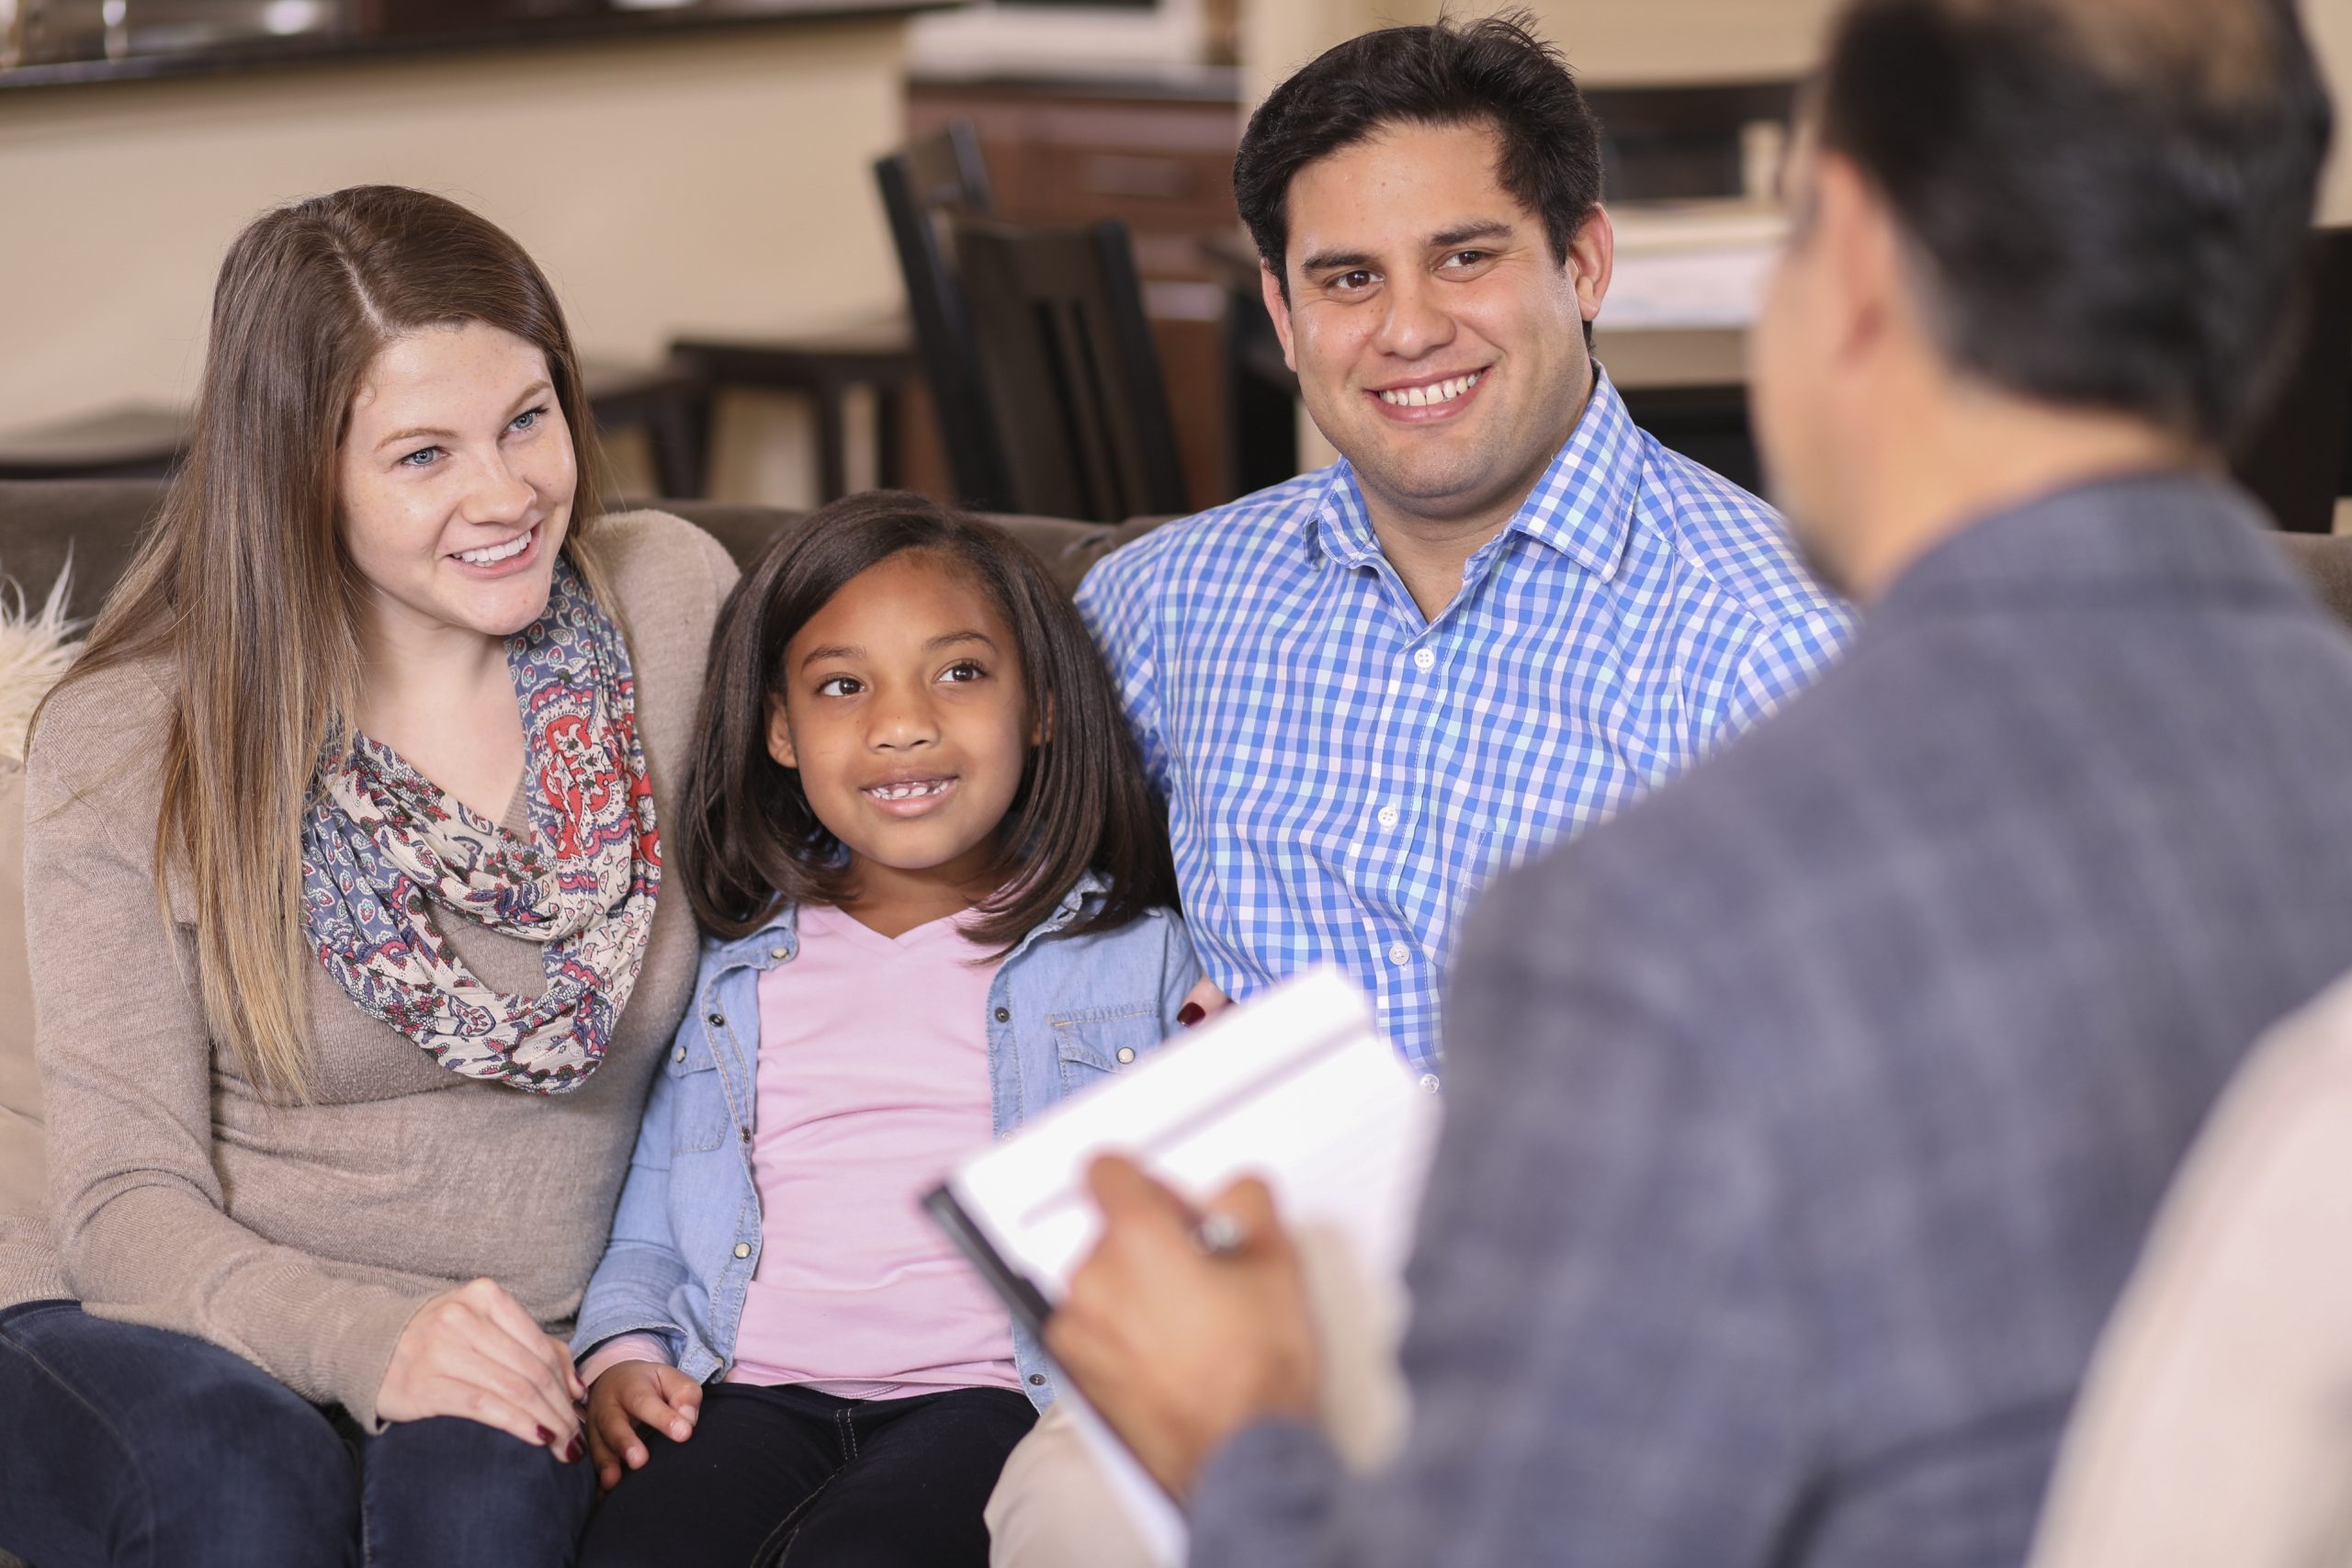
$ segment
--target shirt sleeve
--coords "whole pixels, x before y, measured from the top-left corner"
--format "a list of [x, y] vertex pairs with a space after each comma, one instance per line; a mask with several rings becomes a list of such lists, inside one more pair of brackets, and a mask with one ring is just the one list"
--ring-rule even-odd
[[634, 1361], [650, 1361], [664, 1365], [673, 1364], [667, 1347], [660, 1337], [649, 1333], [628, 1333], [601, 1342], [578, 1362], [578, 1374], [583, 1383], [592, 1384], [605, 1371], [616, 1366]]
[[1782, 619], [1754, 639], [1738, 660], [1713, 711], [1701, 716], [1702, 749], [1712, 750], [1757, 723], [1810, 683], [1844, 648], [1852, 634], [1853, 619], [1848, 611], [1824, 607]]
[[1415, 1305], [1404, 1357], [1416, 1415], [1406, 1451], [1385, 1474], [1350, 1476], [1317, 1433], [1269, 1423], [1240, 1435], [1210, 1465], [1195, 1503], [1193, 1562], [1204, 1567], [1508, 1568], [1536, 1562], [1655, 1568], [1693, 1563], [1745, 1568], [1766, 1562], [1796, 1489], [1805, 1386], [1770, 1226], [1770, 1192], [1756, 1135], [1660, 998], [1674, 996], [1673, 977], [1562, 890], [1563, 862], [1504, 882], [1472, 920], [1453, 998], [1447, 1117], [1408, 1281]]
[[[644, 1337], [662, 1346], [661, 1359], [675, 1365], [684, 1340], [684, 1328], [674, 1321], [673, 1301], [691, 1278], [686, 1259], [679, 1249], [672, 1221], [670, 1180], [678, 1086], [668, 1071], [657, 1066], [605, 1252], [583, 1292], [572, 1338], [574, 1356], [588, 1357], [622, 1337]], [[696, 1009], [689, 1008], [673, 1040], [683, 1043], [688, 1031], [701, 1027]], [[695, 995], [702, 995], [704, 980], [698, 973]]]
[[1156, 574], [1147, 538], [1105, 558], [1088, 573], [1078, 590], [1077, 604], [1107, 665], [1140, 753], [1148, 780], [1162, 800], [1168, 795], [1167, 761], [1154, 616]]

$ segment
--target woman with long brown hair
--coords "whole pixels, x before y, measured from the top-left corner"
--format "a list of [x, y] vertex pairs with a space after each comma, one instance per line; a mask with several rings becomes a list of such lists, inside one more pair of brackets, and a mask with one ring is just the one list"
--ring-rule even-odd
[[597, 515], [602, 479], [575, 354], [548, 281], [509, 236], [452, 201], [396, 187], [356, 187], [265, 214], [237, 239], [220, 274], [195, 440], [153, 532], [35, 728], [28, 778], [27, 906], [49, 1123], [53, 1258], [0, 1258], [0, 1543], [49, 1568], [114, 1562], [564, 1562], [590, 1499], [571, 1359], [558, 1338], [600, 1254], [653, 1065], [690, 999], [695, 934], [684, 899], [663, 896], [659, 822], [732, 566], [714, 541], [673, 517]]

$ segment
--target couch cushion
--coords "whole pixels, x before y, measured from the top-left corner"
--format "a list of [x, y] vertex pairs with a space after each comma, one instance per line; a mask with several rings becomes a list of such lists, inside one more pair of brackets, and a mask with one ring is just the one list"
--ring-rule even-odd
[[0, 760], [0, 1217], [39, 1213], [43, 1180], [40, 1095], [34, 1060], [33, 1004], [24, 937], [23, 872], [24, 823], [23, 773], [18, 766]]
[[142, 528], [158, 512], [164, 490], [162, 480], [111, 480], [0, 481], [0, 575], [15, 580], [29, 603], [40, 604], [70, 555], [75, 569], [68, 614], [79, 621], [93, 617], [131, 557]]
[[[1066, 592], [1073, 592], [1088, 570], [1118, 539], [1138, 525], [1109, 525], [1086, 522], [1004, 514], [982, 514], [1035, 551]], [[740, 565], [745, 565], [777, 532], [799, 526], [809, 513], [797, 510], [738, 503], [695, 501], [655, 500], [633, 503], [668, 511], [696, 524], [722, 542]], [[1159, 520], [1141, 520], [1144, 527]]]

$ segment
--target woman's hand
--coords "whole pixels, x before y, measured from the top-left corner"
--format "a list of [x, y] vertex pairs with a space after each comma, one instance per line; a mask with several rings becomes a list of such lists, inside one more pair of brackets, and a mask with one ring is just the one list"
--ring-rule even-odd
[[1213, 982], [1204, 977], [1197, 981], [1191, 988], [1177, 1016], [1180, 1025], [1188, 1028], [1197, 1025], [1209, 1016], [1231, 1005], [1230, 998]]
[[378, 1415], [387, 1421], [408, 1421], [446, 1415], [472, 1419], [548, 1449], [569, 1463], [577, 1460], [582, 1449], [575, 1400], [584, 1394], [565, 1344], [544, 1333], [504, 1289], [490, 1279], [479, 1279], [430, 1299], [408, 1323], [395, 1348], [377, 1399]]
[[632, 1471], [648, 1463], [649, 1452], [634, 1428], [639, 1422], [682, 1443], [691, 1437], [699, 1411], [703, 1389], [690, 1378], [666, 1362], [629, 1359], [601, 1372], [587, 1395], [587, 1426], [590, 1449], [601, 1489], [609, 1491], [620, 1479], [624, 1466]]

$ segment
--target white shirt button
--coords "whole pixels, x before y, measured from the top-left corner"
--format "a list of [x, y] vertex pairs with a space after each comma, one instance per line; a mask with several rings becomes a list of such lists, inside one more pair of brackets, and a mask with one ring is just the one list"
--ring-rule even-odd
[[1136, 1057], [1136, 1050], [1131, 1047], [1121, 1047], [1116, 1054], [1116, 1058], [1122, 1064], [1132, 1063]]
[[679, 1046], [673, 1051], [673, 1060], [682, 1064], [686, 1059], [687, 1054], [686, 1047]]
[[1438, 1075], [1431, 1073], [1424, 1073], [1419, 1079], [1419, 1087], [1427, 1092], [1434, 1094], [1440, 1091], [1441, 1080]]
[[1385, 806], [1378, 810], [1377, 820], [1383, 828], [1394, 828], [1399, 819], [1399, 811], [1395, 806]]
[[773, 960], [783, 961], [790, 957], [790, 948], [779, 946], [770, 950], [770, 955]]
[[1410, 947], [1403, 942], [1396, 942], [1388, 948], [1388, 957], [1393, 964], [1402, 966], [1409, 963], [1412, 955]]
[[751, 1248], [747, 1243], [738, 1243], [733, 1249], [733, 1254], [738, 1259], [749, 1258]]
[[1426, 672], [1432, 669], [1437, 659], [1432, 649], [1426, 646], [1416, 650], [1413, 656], [1413, 662], [1418, 670]]

